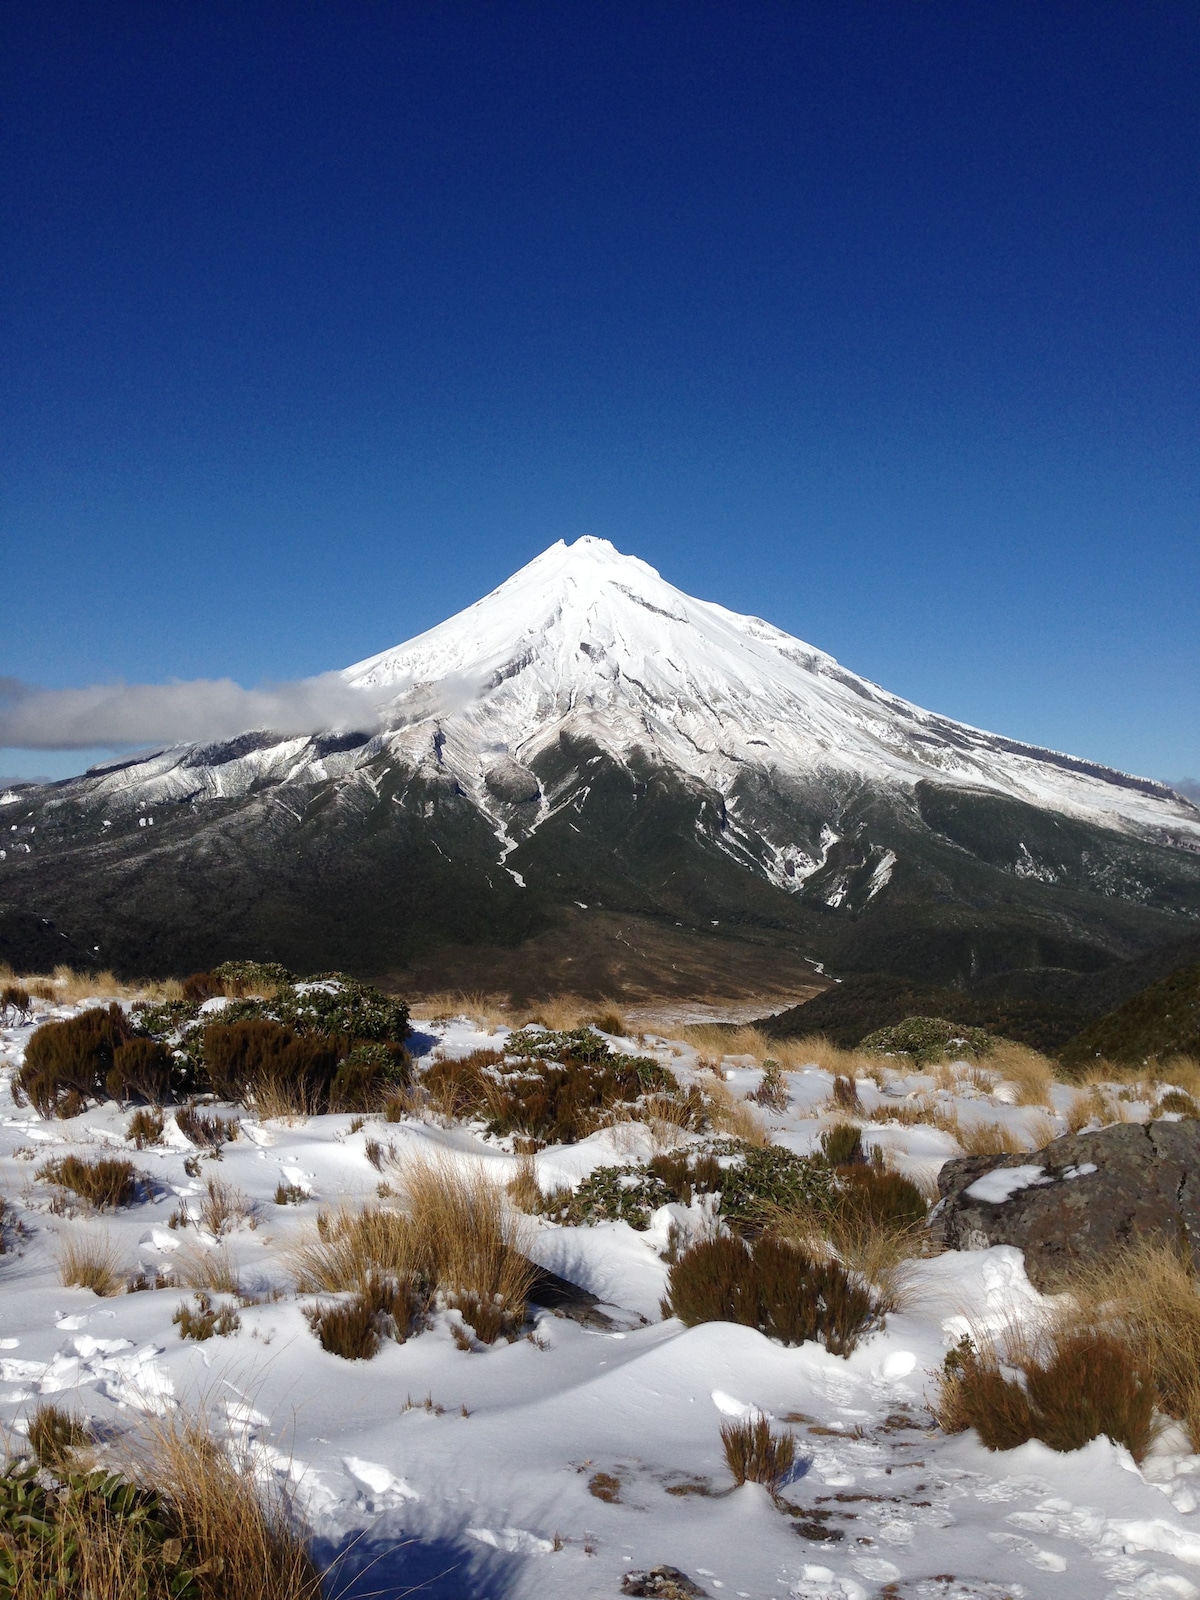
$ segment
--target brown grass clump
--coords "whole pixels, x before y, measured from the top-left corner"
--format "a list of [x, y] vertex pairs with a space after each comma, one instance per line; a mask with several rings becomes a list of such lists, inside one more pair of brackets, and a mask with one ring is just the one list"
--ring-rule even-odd
[[369, 1273], [361, 1288], [346, 1300], [320, 1305], [306, 1312], [306, 1316], [323, 1349], [346, 1360], [370, 1360], [377, 1352], [384, 1337], [403, 1343], [428, 1310], [429, 1300], [425, 1287], [412, 1279], [398, 1280]]
[[677, 1315], [688, 1327], [711, 1321], [728, 1321], [754, 1327], [785, 1344], [798, 1344], [818, 1338], [832, 1354], [848, 1356], [873, 1319], [876, 1309], [869, 1292], [856, 1283], [837, 1262], [821, 1259], [797, 1245], [767, 1234], [750, 1245], [735, 1237], [720, 1234], [693, 1245], [669, 1268], [668, 1295], [661, 1304], [664, 1316]]
[[193, 1144], [203, 1149], [218, 1149], [224, 1142], [234, 1140], [237, 1136], [240, 1124], [236, 1118], [226, 1119], [219, 1116], [205, 1116], [198, 1113], [191, 1102], [175, 1110], [175, 1121], [178, 1128]]
[[194, 1307], [184, 1302], [180, 1304], [172, 1318], [172, 1323], [180, 1328], [180, 1338], [201, 1341], [206, 1341], [214, 1336], [223, 1337], [231, 1335], [240, 1328], [240, 1317], [233, 1307], [216, 1307], [208, 1291], [200, 1290], [194, 1294]]
[[154, 1108], [141, 1108], [132, 1115], [126, 1131], [126, 1138], [135, 1144], [136, 1149], [142, 1150], [161, 1143], [164, 1127], [164, 1119], [161, 1110]]
[[[181, 1600], [319, 1600], [321, 1583], [280, 1492], [266, 1488], [251, 1459], [233, 1459], [203, 1428], [168, 1420], [131, 1451], [122, 1471], [78, 1471], [68, 1450], [42, 1463], [36, 1475], [28, 1464], [11, 1464], [0, 1478], [0, 1582], [7, 1600]], [[42, 1432], [49, 1436], [75, 1424], [61, 1415]]]
[[1057, 1286], [1070, 1294], [1081, 1318], [1116, 1330], [1145, 1357], [1164, 1413], [1186, 1425], [1194, 1450], [1200, 1450], [1200, 1299], [1190, 1263], [1179, 1252], [1155, 1240], [1141, 1241], [1113, 1257], [1088, 1266], [1076, 1266]]
[[419, 1265], [486, 1344], [519, 1326], [525, 1317], [526, 1299], [537, 1271], [521, 1247], [525, 1242], [524, 1224], [506, 1213], [501, 1192], [478, 1167], [467, 1172], [447, 1161], [409, 1164], [402, 1174], [401, 1183], [409, 1219], [420, 1250]]
[[93, 1443], [91, 1431], [85, 1422], [73, 1413], [67, 1412], [49, 1402], [39, 1401], [28, 1424], [27, 1438], [35, 1457], [42, 1466], [51, 1468], [62, 1467], [68, 1463], [75, 1452]]
[[[1037, 1335], [1011, 1333], [1000, 1349], [986, 1343], [981, 1351], [967, 1338], [946, 1358], [935, 1408], [940, 1425], [950, 1433], [974, 1426], [987, 1449], [1011, 1450], [1035, 1437], [1057, 1451], [1072, 1452], [1101, 1435], [1127, 1447], [1136, 1461], [1142, 1461], [1154, 1439], [1155, 1389], [1151, 1367], [1143, 1351], [1116, 1332], [1064, 1317]], [[1014, 1368], [1024, 1381], [1009, 1375]]]
[[64, 1286], [76, 1286], [88, 1289], [101, 1297], [111, 1297], [120, 1293], [125, 1285], [121, 1258], [116, 1246], [106, 1237], [73, 1233], [62, 1240], [58, 1255], [60, 1280]]
[[241, 1286], [235, 1266], [225, 1248], [210, 1250], [197, 1249], [180, 1253], [173, 1263], [175, 1275], [182, 1286], [193, 1289], [233, 1295], [241, 1293]]
[[722, 1424], [720, 1432], [726, 1461], [737, 1487], [749, 1481], [764, 1484], [773, 1492], [777, 1490], [792, 1469], [795, 1457], [794, 1437], [790, 1434], [773, 1434], [765, 1417], [760, 1416], [756, 1419]]
[[935, 1113], [935, 1124], [956, 1138], [965, 1155], [1000, 1155], [1021, 1152], [1029, 1147], [1018, 1134], [1002, 1122], [979, 1118], [963, 1124], [956, 1110], [951, 1109], [947, 1112], [939, 1111]]
[[130, 1161], [115, 1159], [101, 1159], [91, 1162], [69, 1155], [52, 1159], [36, 1169], [35, 1178], [68, 1190], [95, 1208], [113, 1208], [132, 1204], [138, 1198], [139, 1176]]
[[20, 1104], [27, 1098], [42, 1116], [74, 1117], [91, 1102], [105, 1099], [108, 1074], [114, 1069], [114, 1052], [132, 1038], [132, 1025], [122, 1008], [114, 1003], [106, 1007], [94, 1007], [68, 1019], [49, 1022], [36, 1029], [28, 1041], [23, 1063], [13, 1083], [13, 1094]]
[[230, 1231], [241, 1223], [253, 1219], [254, 1207], [244, 1193], [216, 1178], [210, 1177], [207, 1181], [203, 1197], [200, 1202], [200, 1221], [209, 1232], [218, 1236]]

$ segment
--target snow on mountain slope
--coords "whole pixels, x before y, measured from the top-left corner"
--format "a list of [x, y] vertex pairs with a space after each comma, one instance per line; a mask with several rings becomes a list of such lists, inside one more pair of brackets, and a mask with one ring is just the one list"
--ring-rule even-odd
[[745, 765], [771, 767], [792, 778], [834, 771], [903, 788], [922, 779], [994, 791], [1111, 827], [1200, 843], [1200, 813], [1164, 786], [1062, 755], [1010, 741], [923, 710], [842, 668], [833, 658], [768, 623], [683, 594], [638, 558], [622, 555], [607, 540], [585, 537], [569, 546], [559, 541], [482, 600], [413, 640], [345, 670], [344, 679], [378, 701], [393, 747], [417, 760], [432, 753], [475, 790], [488, 769], [505, 760], [525, 763], [564, 733], [588, 736], [619, 758], [637, 749], [724, 792]]

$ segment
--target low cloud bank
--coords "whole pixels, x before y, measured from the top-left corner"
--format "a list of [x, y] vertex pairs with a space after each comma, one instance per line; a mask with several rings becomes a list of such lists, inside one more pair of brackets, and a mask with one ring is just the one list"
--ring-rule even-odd
[[1170, 786], [1179, 794], [1200, 805], [1200, 779], [1188, 777], [1168, 781]]
[[230, 679], [176, 682], [163, 685], [121, 684], [57, 690], [40, 689], [13, 679], [0, 679], [0, 748], [57, 750], [217, 741], [251, 730], [268, 729], [286, 736], [348, 730], [374, 731], [380, 724], [379, 705], [371, 695], [348, 685], [337, 672], [246, 690]]

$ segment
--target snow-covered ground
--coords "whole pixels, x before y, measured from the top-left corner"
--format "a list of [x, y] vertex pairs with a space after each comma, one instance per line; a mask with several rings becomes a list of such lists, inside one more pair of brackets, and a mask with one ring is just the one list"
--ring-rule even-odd
[[[501, 1183], [518, 1168], [505, 1147], [460, 1127], [331, 1116], [282, 1123], [239, 1111], [242, 1134], [215, 1161], [201, 1159], [168, 1119], [166, 1145], [135, 1152], [124, 1137], [130, 1114], [112, 1104], [52, 1123], [13, 1103], [9, 1085], [32, 1025], [0, 1030], [0, 1191], [8, 1201], [6, 1254], [0, 1257], [0, 1422], [15, 1430], [41, 1396], [86, 1413], [103, 1433], [170, 1406], [204, 1409], [229, 1436], [254, 1440], [264, 1468], [289, 1480], [327, 1561], [340, 1554], [349, 1595], [401, 1595], [517, 1600], [619, 1595], [623, 1573], [672, 1564], [712, 1596], [820, 1600], [981, 1600], [1005, 1596], [1187, 1600], [1200, 1595], [1199, 1459], [1172, 1429], [1141, 1468], [1105, 1439], [1065, 1456], [1033, 1443], [1008, 1454], [987, 1453], [973, 1435], [940, 1435], [927, 1408], [935, 1371], [965, 1328], [1036, 1314], [1041, 1301], [1012, 1248], [937, 1256], [912, 1264], [899, 1310], [845, 1361], [814, 1345], [785, 1349], [746, 1327], [661, 1320], [667, 1216], [643, 1234], [620, 1222], [580, 1228], [533, 1223], [532, 1255], [616, 1307], [610, 1332], [540, 1311], [530, 1337], [467, 1351], [456, 1345], [451, 1314], [403, 1345], [386, 1341], [375, 1360], [349, 1363], [321, 1349], [290, 1286], [286, 1252], [325, 1206], [372, 1199], [392, 1164], [431, 1150], [483, 1166]], [[104, 1233], [129, 1274], [168, 1272], [183, 1252], [227, 1250], [247, 1296], [237, 1333], [199, 1343], [181, 1339], [171, 1317], [190, 1294], [176, 1287], [105, 1297], [60, 1285], [57, 1256], [63, 1239]], [[150, 1198], [104, 1217], [71, 1217], [50, 1209], [55, 1191], [33, 1175], [48, 1156], [122, 1152], [149, 1178]], [[718, 1432], [723, 1420], [757, 1411], [795, 1433], [798, 1464], [782, 1495], [799, 1514], [780, 1509], [759, 1485], [731, 1489]], [[544, 1188], [651, 1153], [648, 1129], [627, 1124], [537, 1157]], [[832, 1079], [815, 1068], [788, 1073], [789, 1109], [766, 1119], [775, 1137], [800, 1153], [814, 1147]], [[927, 1180], [957, 1147], [935, 1127], [869, 1126], [899, 1167]], [[207, 1178], [216, 1177], [248, 1197], [251, 1213], [219, 1242], [195, 1222]], [[416, 1052], [461, 1054], [498, 1040], [465, 1020], [417, 1024]], [[1016, 1124], [1037, 1114], [966, 1084], [945, 1103]], [[886, 1091], [864, 1080], [859, 1089], [868, 1107], [931, 1089], [931, 1080], [894, 1076]], [[684, 1083], [698, 1071], [694, 1050], [650, 1040]], [[742, 1058], [723, 1064], [736, 1095], [755, 1089], [761, 1073]], [[588, 1488], [597, 1472], [617, 1480], [616, 1499], [600, 1499]], [[278, 1185], [305, 1192], [301, 1205], [275, 1203]], [[383, 1146], [383, 1172], [367, 1156], [369, 1140]], [[76, 1009], [44, 1006], [35, 1022]], [[193, 1221], [169, 1226], [182, 1205]]]

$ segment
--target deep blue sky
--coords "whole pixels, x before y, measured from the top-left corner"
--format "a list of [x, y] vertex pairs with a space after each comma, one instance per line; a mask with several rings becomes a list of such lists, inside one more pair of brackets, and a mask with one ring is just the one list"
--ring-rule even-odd
[[[2, 373], [0, 377], [0, 674], [47, 687], [230, 676], [247, 685], [320, 673], [397, 642], [469, 603], [559, 536], [603, 534], [690, 592], [769, 617], [896, 692], [966, 721], [1161, 777], [1200, 772], [1200, 91], [1200, 12], [1194, 4], [916, 3], [570, 3], [96, 3], [8, 0], [0, 11]], [[65, 773], [85, 757], [5, 750], [0, 771]]]

